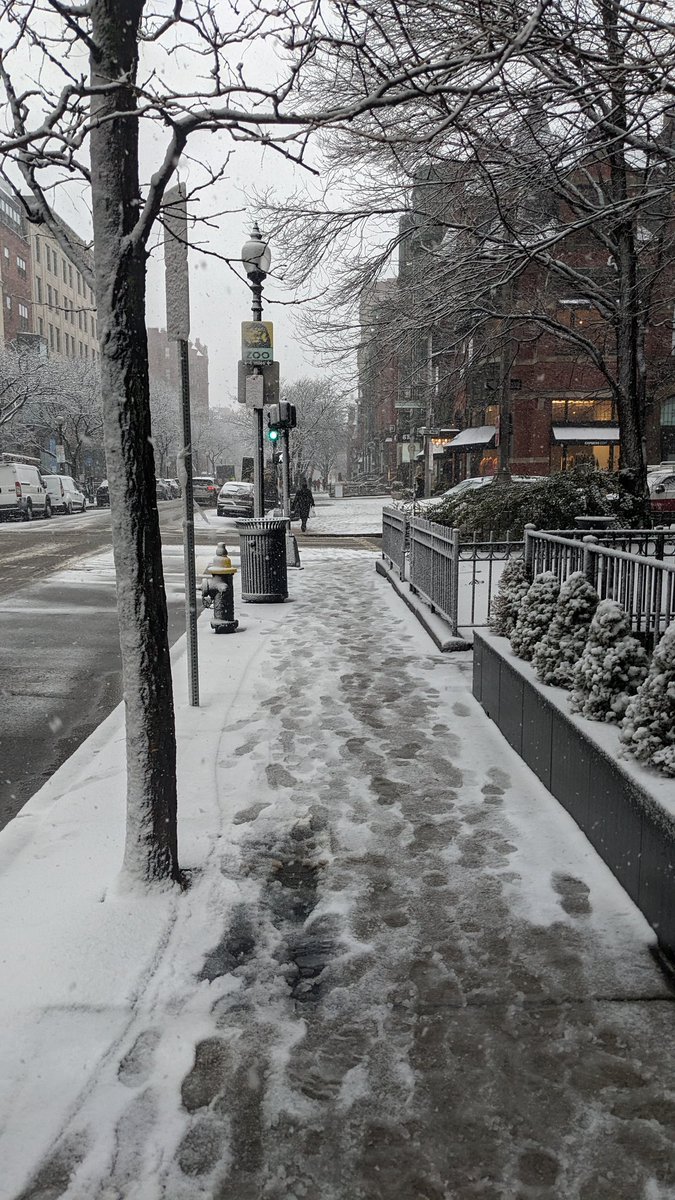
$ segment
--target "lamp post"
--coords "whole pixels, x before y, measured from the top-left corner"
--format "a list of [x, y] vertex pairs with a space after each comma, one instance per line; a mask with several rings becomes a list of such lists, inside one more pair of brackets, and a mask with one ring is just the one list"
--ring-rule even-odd
[[[241, 255], [252, 293], [252, 313], [254, 321], [262, 321], [262, 299], [263, 283], [269, 271], [271, 260], [271, 253], [267, 242], [261, 233], [256, 221], [248, 240], [242, 248]], [[264, 517], [264, 454], [263, 431], [263, 408], [253, 409], [254, 424], [254, 516]], [[253, 373], [260, 373], [261, 368], [253, 367]]]

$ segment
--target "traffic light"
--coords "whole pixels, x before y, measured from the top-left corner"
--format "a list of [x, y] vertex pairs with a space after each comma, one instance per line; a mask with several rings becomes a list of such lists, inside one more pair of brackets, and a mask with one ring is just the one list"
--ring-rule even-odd
[[280, 405], [273, 405], [268, 408], [267, 417], [268, 428], [267, 435], [268, 439], [273, 443], [278, 442], [280, 435], [280, 427], [282, 423], [280, 413]]
[[297, 427], [297, 415], [296, 406], [286, 401], [281, 401], [278, 406], [280, 419], [280, 423], [290, 430]]

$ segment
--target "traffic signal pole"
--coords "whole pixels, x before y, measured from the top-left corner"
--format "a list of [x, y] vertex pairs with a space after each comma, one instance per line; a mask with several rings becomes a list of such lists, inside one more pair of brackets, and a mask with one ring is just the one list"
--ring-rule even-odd
[[261, 407], [253, 410], [254, 452], [253, 456], [254, 490], [254, 517], [264, 517], [264, 411]]
[[282, 430], [281, 462], [282, 470], [282, 513], [285, 518], [290, 518], [291, 513], [290, 492], [290, 436], [288, 427], [284, 426]]

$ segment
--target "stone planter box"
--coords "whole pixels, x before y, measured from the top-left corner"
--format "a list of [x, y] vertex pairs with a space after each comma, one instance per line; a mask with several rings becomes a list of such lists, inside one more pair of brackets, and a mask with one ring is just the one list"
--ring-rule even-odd
[[568, 711], [568, 692], [541, 684], [530, 665], [514, 656], [507, 640], [476, 630], [474, 634], [474, 696], [524, 761], [575, 820], [654, 929], [660, 947], [671, 963], [675, 963], [675, 782], [624, 758], [618, 759], [620, 748], [617, 727], [590, 721]]

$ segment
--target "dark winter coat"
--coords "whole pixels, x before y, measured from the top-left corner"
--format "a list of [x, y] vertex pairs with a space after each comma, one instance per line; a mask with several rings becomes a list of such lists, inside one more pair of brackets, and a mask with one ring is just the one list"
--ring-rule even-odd
[[304, 485], [299, 488], [296, 492], [293, 504], [294, 509], [297, 511], [301, 519], [306, 521], [311, 508], [314, 507], [314, 501], [312, 493], [308, 486]]

